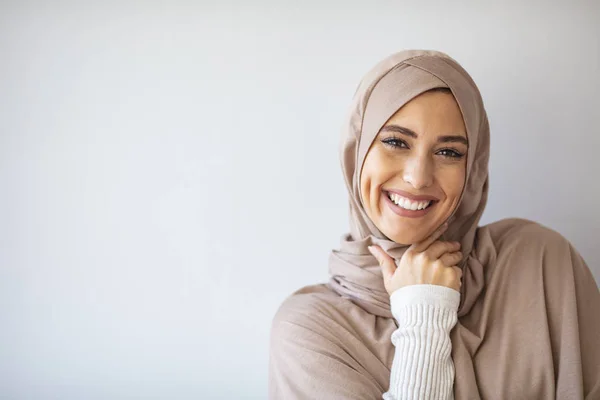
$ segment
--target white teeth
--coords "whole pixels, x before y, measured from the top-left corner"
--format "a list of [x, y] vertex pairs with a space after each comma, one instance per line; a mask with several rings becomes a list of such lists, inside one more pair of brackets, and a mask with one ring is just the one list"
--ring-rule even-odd
[[415, 202], [403, 197], [398, 195], [394, 193], [390, 193], [389, 196], [392, 201], [397, 205], [402, 208], [409, 210], [421, 210], [428, 207], [432, 201], [427, 201]]
[[399, 196], [397, 196], [398, 201], [397, 204], [402, 207], [406, 208], [407, 204], [405, 204], [405, 199]]

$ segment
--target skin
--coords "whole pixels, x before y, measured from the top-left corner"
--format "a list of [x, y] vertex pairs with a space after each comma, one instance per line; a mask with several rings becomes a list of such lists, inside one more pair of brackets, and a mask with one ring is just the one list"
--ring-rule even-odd
[[420, 284], [427, 284], [444, 286], [460, 292], [462, 274], [462, 270], [455, 265], [462, 259], [459, 242], [449, 242], [436, 240], [446, 230], [448, 225], [444, 224], [423, 241], [411, 245], [403, 255], [398, 265], [383, 249], [376, 245], [369, 246], [369, 250], [377, 260], [381, 266], [385, 289], [390, 296], [395, 291], [405, 286]]
[[[459, 107], [452, 94], [433, 91], [423, 93], [402, 106], [384, 125], [373, 142], [366, 156], [361, 173], [360, 188], [366, 213], [383, 234], [397, 243], [411, 245], [422, 242], [432, 235], [449, 217], [457, 206], [463, 189], [466, 173], [467, 138], [465, 125]], [[386, 189], [399, 189], [415, 195], [431, 195], [439, 199], [425, 216], [415, 218], [399, 216], [391, 210], [384, 197]], [[398, 127], [409, 128], [417, 137], [412, 136]], [[452, 136], [444, 141], [443, 137]]]
[[[468, 149], [466, 130], [460, 109], [452, 94], [433, 90], [417, 96], [397, 111], [384, 125], [373, 142], [366, 156], [361, 173], [360, 189], [366, 213], [383, 234], [398, 243], [410, 245], [398, 263], [377, 245], [368, 247], [381, 266], [385, 289], [389, 295], [404, 286], [420, 284], [428, 284], [444, 286], [460, 292], [462, 272], [456, 265], [462, 258], [459, 242], [450, 242], [437, 240], [447, 228], [447, 220], [458, 204], [466, 176], [466, 156]], [[416, 218], [403, 217], [393, 212], [385, 199], [387, 189], [399, 189], [414, 195], [434, 195], [438, 200], [426, 215]]]

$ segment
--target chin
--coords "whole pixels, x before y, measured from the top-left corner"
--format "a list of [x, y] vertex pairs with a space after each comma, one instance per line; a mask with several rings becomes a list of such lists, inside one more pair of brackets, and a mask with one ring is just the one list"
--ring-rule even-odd
[[[404, 228], [402, 233], [396, 231], [399, 229], [395, 229], [391, 231], [382, 231], [388, 238], [399, 244], [406, 245], [411, 245], [423, 239], [424, 235], [420, 234], [420, 232], [415, 232], [409, 227]], [[407, 235], [407, 231], [411, 231], [413, 232]]]

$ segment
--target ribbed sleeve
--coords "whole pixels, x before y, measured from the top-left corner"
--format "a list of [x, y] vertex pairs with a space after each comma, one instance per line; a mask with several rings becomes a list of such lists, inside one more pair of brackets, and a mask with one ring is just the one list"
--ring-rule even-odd
[[454, 367], [451, 355], [450, 332], [457, 322], [457, 312], [460, 301], [460, 293], [453, 289], [437, 285], [422, 284], [405, 286], [393, 292], [390, 297], [391, 311], [400, 326], [392, 333], [391, 340], [396, 349], [391, 370], [389, 390], [383, 394], [383, 400], [418, 399], [453, 399]]

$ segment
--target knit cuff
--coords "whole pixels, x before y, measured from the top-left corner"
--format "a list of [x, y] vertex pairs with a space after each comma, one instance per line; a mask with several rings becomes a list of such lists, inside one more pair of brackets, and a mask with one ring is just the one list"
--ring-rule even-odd
[[436, 322], [440, 324], [446, 329], [451, 329], [456, 322], [456, 315], [460, 302], [460, 293], [456, 290], [441, 285], [421, 284], [416, 285], [408, 285], [394, 291], [390, 297], [391, 311], [393, 315], [400, 324], [416, 326]]

